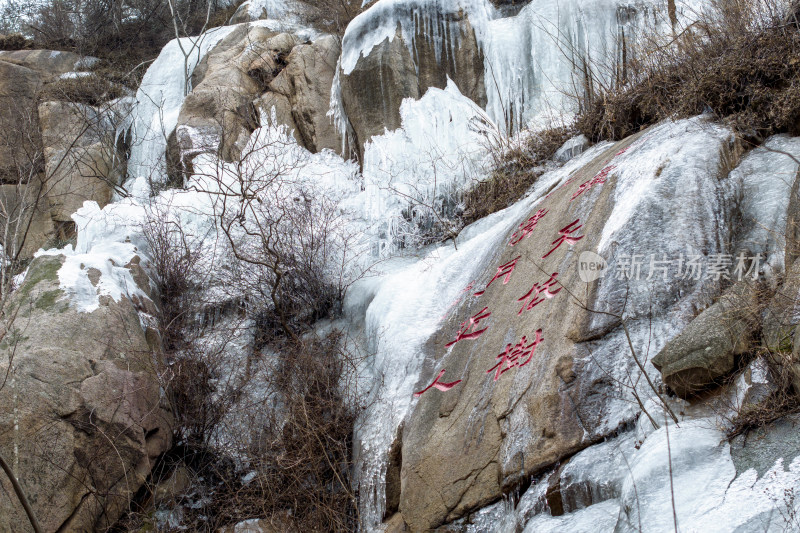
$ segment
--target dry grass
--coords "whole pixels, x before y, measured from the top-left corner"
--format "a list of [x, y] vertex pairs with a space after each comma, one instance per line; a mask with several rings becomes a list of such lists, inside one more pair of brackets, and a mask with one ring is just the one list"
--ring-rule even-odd
[[530, 136], [523, 145], [508, 149], [504, 146], [495, 146], [490, 149], [494, 160], [492, 173], [488, 180], [479, 182], [465, 194], [465, 209], [463, 217], [465, 225], [505, 208], [520, 199], [535, 182], [548, 168], [545, 164], [566, 141], [576, 133], [569, 127], [555, 127]]
[[644, 45], [625, 68], [627, 80], [610, 87], [598, 87], [595, 81], [588, 81], [581, 104], [582, 112], [576, 124], [577, 129], [593, 140], [621, 139], [663, 119], [688, 117], [709, 111], [748, 138], [761, 139], [774, 133], [787, 132], [794, 134], [800, 133], [800, 36], [797, 20], [780, 0], [718, 0], [706, 18], [683, 31], [673, 42], [666, 46]]
[[0, 35], [0, 51], [9, 51], [33, 48], [33, 42], [21, 34], [19, 33], [14, 33], [9, 35]]
[[355, 413], [342, 396], [341, 379], [346, 359], [339, 350], [340, 334], [335, 332], [324, 338], [312, 338], [300, 344], [289, 343], [283, 347], [278, 367], [270, 374], [268, 388], [281, 400], [284, 410], [263, 406], [269, 412], [266, 425], [257, 429], [258, 435], [249, 455], [249, 470], [256, 474], [247, 484], [239, 482], [242, 476], [223, 476], [224, 472], [215, 472], [223, 481], [224, 490], [218, 490], [210, 505], [195, 514], [222, 517], [227, 524], [253, 517], [291, 516], [291, 523], [298, 531], [354, 531], [357, 523], [356, 498], [350, 483], [351, 459], [351, 442]]
[[44, 86], [40, 95], [41, 101], [64, 101], [97, 106], [125, 95], [123, 87], [93, 74], [85, 76], [76, 78], [59, 79]]
[[786, 415], [800, 411], [800, 391], [796, 391], [793, 383], [796, 372], [795, 368], [796, 362], [791, 351], [783, 352], [763, 353], [768, 366], [771, 380], [775, 386], [772, 392], [764, 399], [756, 403], [742, 405], [731, 422], [727, 435], [729, 439], [766, 425]]
[[708, 112], [730, 125], [747, 140], [757, 144], [773, 133], [800, 134], [800, 26], [797, 15], [783, 0], [716, 0], [710, 13], [702, 20], [685, 29], [668, 44], [649, 42], [641, 43], [627, 54], [624, 65], [616, 64], [610, 69], [612, 82], [604, 83], [596, 76], [588, 74], [578, 96], [579, 114], [573, 126], [551, 129], [531, 138], [527, 146], [510, 150], [496, 149], [494, 169], [490, 178], [477, 184], [467, 195], [464, 219], [468, 223], [504, 208], [519, 199], [547, 168], [542, 165], [569, 136], [581, 133], [593, 141], [622, 139], [664, 119], [689, 117]]
[[[147, 483], [138, 494], [129, 511], [110, 531], [119, 532], [157, 527], [152, 513], [163, 482], [179, 471], [185, 472], [189, 482], [171, 501], [158, 501], [159, 510], [172, 509], [180, 512], [180, 530], [213, 531], [253, 518], [277, 520], [284, 531], [344, 532], [357, 530], [358, 521], [357, 496], [352, 486], [352, 437], [357, 408], [348, 396], [351, 391], [343, 378], [346, 366], [353, 363], [341, 348], [341, 334], [335, 331], [324, 337], [311, 337], [298, 344], [289, 339], [282, 344], [278, 364], [267, 372], [266, 390], [269, 401], [261, 405], [248, 405], [253, 423], [242, 430], [234, 453], [184, 432], [153, 470]], [[172, 386], [183, 430], [191, 424], [213, 422], [202, 429], [208, 437], [220, 419], [207, 417], [206, 409], [193, 409], [214, 396], [208, 371], [198, 358], [193, 367], [176, 373]], [[224, 398], [204, 406], [223, 407], [230, 398]], [[253, 364], [273, 364], [265, 358]]]

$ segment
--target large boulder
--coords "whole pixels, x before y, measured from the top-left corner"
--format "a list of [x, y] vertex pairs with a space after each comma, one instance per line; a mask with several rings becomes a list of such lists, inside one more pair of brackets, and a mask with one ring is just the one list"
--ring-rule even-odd
[[4, 182], [15, 182], [28, 174], [30, 168], [38, 172], [42, 165], [39, 137], [39, 118], [37, 112], [37, 98], [44, 84], [52, 81], [62, 74], [73, 71], [84, 63], [90, 64], [94, 58], [82, 58], [74, 53], [43, 50], [21, 50], [10, 52], [0, 52], [0, 179]]
[[[59, 285], [59, 271], [64, 261], [63, 256], [40, 256], [33, 261], [21, 286], [12, 296], [5, 309], [5, 335], [0, 346], [0, 442], [0, 452], [13, 469], [44, 531], [102, 531], [116, 520], [145, 481], [157, 457], [171, 445], [172, 421], [157, 374], [161, 363], [146, 341], [135, 305], [126, 296], [116, 300], [101, 294], [99, 308], [89, 313], [76, 310]], [[8, 481], [0, 475], [0, 531], [28, 531], [26, 516], [13, 496]], [[94, 287], [85, 287], [84, 293], [103, 286], [99, 269], [87, 275]]]
[[358, 151], [361, 152], [365, 143], [373, 136], [382, 134], [387, 130], [395, 130], [401, 126], [400, 105], [405, 98], [418, 99], [421, 95], [415, 64], [398, 28], [396, 35], [392, 39], [387, 38], [372, 49], [367, 57], [361, 57], [352, 71], [346, 74], [340, 73], [342, 105], [355, 135]]
[[15, 183], [26, 177], [40, 172], [43, 162], [39, 156], [41, 147], [38, 133], [39, 125], [35, 98], [43, 83], [41, 75], [34, 69], [0, 60], [0, 180], [5, 183]]
[[[511, 479], [523, 473], [533, 473], [580, 449], [585, 432], [576, 417], [577, 392], [574, 359], [578, 354], [576, 343], [564, 340], [590, 336], [582, 331], [591, 320], [587, 311], [569, 303], [569, 296], [562, 290], [558, 298], [521, 312], [518, 298], [526, 293], [534, 282], [546, 282], [552, 272], [558, 272], [558, 281], [568, 287], [579, 284], [577, 268], [564, 269], [562, 253], [542, 266], [538, 260], [518, 261], [506, 285], [503, 277], [493, 282], [479, 298], [472, 297], [426, 345], [431, 352], [443, 351], [441, 366], [447, 370], [441, 381], [452, 382], [460, 378], [463, 382], [445, 393], [425, 393], [406, 421], [402, 436], [402, 452], [400, 510], [411, 531], [420, 531], [439, 526], [498, 499]], [[496, 259], [497, 265], [506, 265], [517, 257], [540, 258], [550, 248], [555, 234], [575, 219], [568, 213], [556, 213], [552, 207], [568, 200], [572, 190], [565, 188], [555, 192], [548, 202], [538, 207], [551, 210], [535, 224], [535, 230], [513, 246], [507, 245]], [[495, 378], [499, 368], [493, 368], [504, 346], [512, 347], [522, 340], [527, 347], [537, 339], [536, 331], [546, 325], [541, 345], [536, 347], [531, 363]], [[483, 309], [491, 313], [491, 323], [503, 327], [490, 327], [477, 338], [459, 341], [447, 349], [464, 318], [479, 316]], [[582, 235], [604, 224], [613, 206], [609, 187], [603, 189], [593, 206], [590, 217], [581, 217]], [[510, 425], [520, 424], [519, 416], [511, 416], [515, 410], [524, 417], [527, 437], [519, 442], [521, 450], [511, 450], [507, 441]], [[609, 150], [580, 170], [575, 181], [586, 181], [601, 170], [613, 153]], [[570, 255], [585, 249], [592, 250], [592, 237], [580, 239]], [[475, 287], [484, 288], [498, 270], [493, 264]], [[425, 372], [428, 384], [435, 377]]]
[[736, 283], [715, 303], [699, 315], [675, 338], [670, 341], [653, 359], [653, 365], [661, 372], [664, 382], [680, 397], [687, 398], [714, 384], [735, 370], [739, 363], [738, 357], [753, 349], [753, 337], [760, 324], [760, 311], [757, 286], [748, 280]]
[[286, 59], [286, 66], [268, 86], [268, 91], [262, 96], [257, 105], [271, 118], [271, 109], [274, 104], [279, 123], [283, 123], [295, 131], [295, 136], [300, 144], [313, 153], [328, 148], [339, 152], [343, 146], [341, 136], [327, 115], [330, 105], [330, 95], [336, 70], [337, 61], [341, 51], [339, 40], [334, 36], [326, 35], [309, 44], [300, 44], [294, 47]]
[[12, 260], [29, 259], [42, 246], [56, 236], [56, 227], [49, 213], [49, 205], [47, 197], [41, 193], [46, 188], [41, 180], [42, 176], [37, 174], [32, 177], [29, 183], [12, 183], [0, 184], [0, 241], [8, 258]]
[[180, 150], [180, 160], [184, 162], [199, 153], [219, 150], [222, 157], [230, 161], [238, 158], [250, 134], [257, 125], [252, 103], [285, 66], [287, 57], [297, 42], [295, 37], [286, 33], [277, 34], [263, 27], [242, 25], [232, 32], [209, 53], [194, 72], [192, 81], [193, 89], [182, 105], [176, 129], [177, 143]]
[[[697, 278], [657, 281], [619, 275], [633, 254], [647, 258], [693, 250], [702, 258], [725, 250], [715, 217], [723, 215], [725, 207], [720, 199], [730, 187], [720, 172], [721, 161], [730, 156], [734, 138], [728, 131], [697, 120], [655, 127], [617, 144], [594, 148], [576, 158], [554, 174], [546, 174], [535, 186], [540, 202], [523, 211], [505, 213], [519, 222], [495, 241], [487, 229], [476, 260], [481, 262], [474, 283], [420, 349], [426, 358], [414, 390], [421, 393], [404, 419], [401, 434], [399, 512], [411, 531], [432, 530], [491, 503], [575, 453], [618, 432], [641, 413], [630, 392], [634, 387], [645, 401], [658, 405], [659, 376], [648, 360], [691, 319], [694, 310], [720, 289], [717, 281]], [[584, 253], [608, 262], [605, 276], [589, 278], [581, 269]], [[387, 509], [391, 500], [389, 472], [394, 468], [391, 460], [381, 475], [385, 476]], [[691, 203], [675, 201], [687, 195], [697, 200]]]
[[53, 78], [69, 72], [75, 71], [81, 68], [90, 66], [97, 62], [97, 58], [84, 56], [69, 52], [37, 49], [33, 50], [0, 51], [0, 61], [20, 65], [35, 70], [48, 78]]
[[42, 74], [28, 67], [0, 60], [0, 184], [0, 242], [10, 256], [32, 257], [33, 252], [53, 236], [53, 225], [49, 218], [47, 200], [43, 193], [44, 163], [36, 98], [43, 85]]
[[259, 26], [241, 25], [220, 42], [204, 59], [194, 72], [192, 82], [194, 88], [182, 105], [174, 138], [168, 144], [169, 159], [173, 168], [191, 173], [190, 162], [192, 157], [203, 152], [219, 152], [223, 158], [230, 161], [239, 157], [252, 132], [262, 118], [269, 122], [287, 126], [299, 143], [313, 153], [326, 149], [341, 150], [341, 136], [327, 115], [340, 47], [338, 38], [326, 34], [311, 42], [300, 42], [296, 36], [288, 33], [276, 33]]
[[[420, 98], [430, 87], [445, 88], [448, 78], [453, 80], [463, 94], [483, 107], [486, 103], [483, 55], [467, 12], [460, 8], [452, 12], [437, 12], [434, 16], [415, 0], [407, 0], [385, 5], [376, 5], [360, 15], [349, 25], [343, 39], [343, 61], [340, 73], [341, 105], [355, 136], [359, 153], [363, 150], [363, 146], [371, 137], [400, 127], [400, 104], [404, 98]], [[384, 35], [383, 28], [395, 30], [379, 42], [367, 47], [374, 35]]]
[[88, 105], [64, 102], [43, 102], [39, 107], [46, 178], [46, 193], [53, 222], [71, 223], [71, 217], [88, 199], [97, 202], [101, 208], [110, 201], [114, 186], [119, 183], [124, 172], [124, 158], [115, 145], [114, 130], [105, 113]]
[[[95, 200], [102, 205], [110, 200], [111, 184], [115, 183], [121, 170], [122, 156], [114, 147], [113, 126], [105, 113], [85, 105], [60, 102], [38, 102], [45, 88], [57, 80], [59, 75], [92, 63], [93, 58], [82, 58], [76, 54], [43, 50], [24, 50], [12, 52], [0, 52], [0, 183], [0, 242], [12, 259], [26, 259], [57, 235], [60, 226], [71, 224], [70, 217], [86, 199]], [[64, 238], [71, 236], [68, 232], [60, 234]]]

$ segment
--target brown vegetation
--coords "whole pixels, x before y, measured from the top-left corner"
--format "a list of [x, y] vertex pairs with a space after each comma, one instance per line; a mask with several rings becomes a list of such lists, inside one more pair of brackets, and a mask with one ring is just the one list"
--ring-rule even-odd
[[621, 139], [663, 119], [688, 117], [707, 112], [724, 121], [747, 138], [759, 140], [774, 133], [787, 132], [797, 135], [800, 131], [800, 35], [797, 19], [776, 0], [718, 0], [709, 15], [685, 29], [671, 43], [658, 45], [646, 43], [625, 66], [625, 77], [607, 85], [587, 77], [576, 128], [592, 140]]
[[463, 217], [466, 225], [509, 206], [522, 197], [525, 193], [545, 171], [551, 170], [546, 164], [556, 152], [576, 132], [570, 127], [556, 127], [532, 135], [519, 146], [510, 147], [504, 146], [491, 147], [491, 153], [494, 159], [492, 173], [487, 180], [478, 182], [465, 194], [465, 211]]
[[124, 88], [120, 85], [116, 84], [94, 74], [90, 74], [82, 77], [58, 79], [44, 86], [39, 96], [39, 101], [61, 101], [91, 105], [95, 107], [114, 99], [124, 96]]
[[727, 433], [729, 439], [766, 425], [786, 415], [800, 411], [800, 391], [796, 391], [793, 382], [796, 378], [795, 369], [797, 362], [790, 351], [771, 353], [765, 350], [762, 355], [767, 363], [770, 379], [774, 387], [767, 397], [755, 403], [747, 403], [737, 407], [736, 414], [731, 421]]
[[[353, 370], [357, 363], [337, 329], [319, 335], [309, 326], [335, 309], [343, 290], [322, 266], [339, 234], [334, 205], [312, 196], [275, 196], [268, 204], [257, 200], [269, 194], [271, 182], [291, 186], [284, 167], [254, 170], [242, 164], [242, 197], [231, 191], [220, 194], [219, 218], [227, 244], [239, 261], [228, 275], [212, 271], [213, 267], [199, 261], [203, 244], [214, 236], [188, 235], [171, 209], [152, 209], [143, 229], [151, 259], [149, 266], [161, 300], [156, 324], [168, 366], [160, 371], [177, 421], [173, 449], [166, 453], [126, 515], [112, 530], [125, 531], [153, 525], [152, 507], [180, 512], [182, 527], [200, 531], [212, 531], [255, 517], [279, 523], [278, 530], [309, 531], [351, 531], [357, 528], [357, 499], [351, 481], [353, 428], [359, 411]], [[202, 284], [215, 275], [224, 275], [226, 296], [211, 302]], [[187, 480], [183, 488], [165, 499], [162, 487], [180, 475]], [[239, 239], [241, 230], [246, 231], [251, 241]]]
[[33, 42], [21, 34], [19, 33], [14, 33], [9, 35], [0, 35], [0, 51], [6, 51], [28, 49], [33, 47]]

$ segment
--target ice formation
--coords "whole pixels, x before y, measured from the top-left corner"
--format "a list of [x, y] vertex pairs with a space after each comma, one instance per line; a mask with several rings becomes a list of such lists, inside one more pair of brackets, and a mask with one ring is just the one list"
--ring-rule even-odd
[[378, 224], [373, 230], [376, 234], [374, 256], [383, 257], [396, 252], [399, 244], [413, 248], [425, 240], [426, 233], [436, 232], [431, 226], [452, 224], [456, 231], [455, 221], [461, 202], [461, 193], [487, 173], [486, 151], [492, 138], [493, 125], [478, 106], [461, 94], [453, 82], [449, 81], [445, 90], [432, 88], [419, 100], [406, 99], [401, 106], [402, 128], [374, 138], [365, 145], [363, 174], [364, 178], [364, 203], [365, 219]]
[[133, 113], [123, 128], [130, 126], [131, 138], [131, 152], [128, 161], [128, 180], [125, 185], [131, 193], [137, 196], [145, 196], [149, 193], [148, 180], [161, 183], [166, 175], [165, 152], [169, 135], [174, 131], [183, 100], [191, 89], [191, 75], [197, 65], [209, 50], [233, 30], [233, 26], [225, 26], [208, 31], [200, 36], [175, 39], [167, 44], [145, 74], [136, 95], [136, 105]]
[[[458, 20], [460, 13], [468, 14], [470, 23], [476, 33], [476, 37], [480, 40], [483, 35], [486, 22], [495, 16], [495, 10], [487, 0], [381, 0], [355, 18], [347, 27], [342, 43], [341, 69], [346, 74], [350, 74], [356, 66], [359, 58], [368, 56], [372, 49], [385, 40], [393, 40], [399, 27], [404, 42], [413, 56], [414, 44], [418, 34], [422, 33], [423, 37], [433, 41], [437, 61], [441, 59], [441, 53], [446, 42], [455, 50], [461, 31]], [[429, 29], [430, 33], [423, 33], [423, 28]]]
[[[150, 183], [163, 183], [166, 179], [166, 166], [165, 153], [169, 136], [174, 132], [185, 96], [191, 91], [191, 79], [193, 71], [212, 48], [233, 31], [237, 26], [220, 26], [197, 36], [174, 39], [167, 43], [145, 74], [135, 96], [136, 103], [132, 112], [127, 116], [118, 129], [118, 135], [130, 131], [129, 143], [131, 148], [128, 164], [127, 180], [124, 186], [131, 195], [142, 198], [150, 194]], [[302, 27], [291, 21], [278, 21], [271, 18], [250, 23], [277, 31], [295, 32], [301, 40], [313, 39], [319, 32]]]
[[797, 158], [800, 154], [800, 140], [783, 136], [777, 136], [769, 139], [762, 145], [746, 155], [742, 163], [730, 174], [735, 186], [740, 187], [741, 191], [736, 200], [741, 211], [743, 234], [740, 238], [738, 245], [752, 254], [761, 253], [771, 277], [784, 270], [784, 260], [786, 215], [792, 188], [798, 168]]
[[[462, 95], [451, 81], [445, 89], [431, 89], [418, 101], [405, 101], [401, 109], [402, 128], [376, 137], [366, 144], [363, 170], [329, 152], [312, 155], [297, 145], [284, 129], [265, 125], [251, 135], [251, 171], [278, 172], [293, 184], [287, 194], [307, 190], [336, 200], [351, 232], [362, 235], [363, 268], [380, 259], [371, 276], [358, 281], [348, 292], [344, 313], [354, 334], [361, 334], [370, 357], [360, 370], [365, 381], [371, 384], [369, 407], [361, 416], [355, 438], [364, 529], [375, 530], [383, 517], [386, 456], [399, 424], [414, 405], [412, 393], [422, 367], [422, 347], [465, 286], [487, 267], [494, 249], [548, 192], [609, 145], [594, 146], [559, 169], [543, 174], [525, 199], [464, 229], [454, 243], [435, 244], [418, 250], [409, 245], [425, 241], [419, 227], [429, 205], [447, 218], [447, 209], [457, 209], [459, 195], [484, 168], [486, 141], [506, 127], [511, 112], [517, 124], [541, 121], [547, 109], [571, 110], [562, 92], [575, 80], [577, 58], [618, 54], [619, 35], [632, 35], [657, 13], [653, 3], [623, 5], [614, 1], [553, 3], [535, 0], [515, 16], [503, 17], [487, 2], [479, 0], [381, 0], [351, 23], [344, 38], [341, 71], [346, 75], [377, 43], [393, 38], [399, 22], [405, 44], [412, 48], [419, 23], [437, 28], [430, 37], [440, 42], [453, 27], [432, 22], [466, 11], [485, 54], [488, 107], [485, 111]], [[672, 457], [672, 480], [689, 489], [675, 499], [681, 531], [727, 531], [760, 523], [774, 524], [795, 503], [783, 501], [783, 490], [800, 490], [800, 461], [787, 459], [759, 478], [752, 470], [737, 476], [715, 420], [683, 421], [679, 427], [640, 429], [641, 443], [626, 435], [578, 453], [566, 471], [570, 482], [585, 489], [572, 512], [556, 518], [536, 507], [543, 485], [532, 485], [524, 507], [501, 502], [476, 517], [496, 530], [559, 531], [635, 530], [640, 519], [655, 531], [672, 529], [668, 452]], [[722, 214], [743, 192], [742, 212], [752, 222], [747, 239], [777, 273], [783, 269], [774, 232], [785, 221], [788, 192], [797, 163], [776, 151], [756, 150], [724, 181], [717, 175], [732, 136], [728, 130], [698, 118], [661, 125], [613, 160], [616, 183], [613, 211], [604, 229], [599, 252], [607, 255], [612, 271], [622, 254], [725, 253], [729, 228]], [[133, 195], [102, 208], [88, 202], [76, 215], [77, 247], [45, 252], [67, 256], [58, 277], [72, 304], [87, 313], [97, 307], [101, 294], [116, 299], [139, 291], [124, 266], [136, 253], [147, 263], [148, 250], [141, 231], [149, 213], [163, 209], [197, 239], [211, 235], [203, 249], [205, 263], [224, 273], [231, 260], [219, 243], [214, 199], [220, 185], [236, 188], [235, 168], [206, 154], [194, 160], [198, 175], [182, 190], [165, 191], [151, 198], [148, 178], [163, 179], [166, 139], [175, 126], [191, 70], [231, 27], [210, 31], [202, 38], [170, 42], [145, 75], [132, 117], [133, 140], [126, 187]], [[634, 290], [625, 310], [636, 345], [652, 355], [691, 318], [691, 309], [703, 306], [704, 291], [716, 287], [690, 281], [655, 294], [661, 313], [649, 319], [649, 286]], [[594, 355], [621, 376], [631, 364], [620, 331], [604, 336]], [[603, 433], [635, 418], [637, 410], [628, 402], [608, 403]], [[597, 298], [621, 313], [623, 283], [603, 283]], [[205, 281], [209, 294], [228, 299], [222, 274]], [[797, 139], [778, 138], [769, 140], [766, 147], [797, 153]], [[625, 453], [625, 469], [616, 457], [612, 472], [600, 466], [599, 455]], [[768, 181], [756, 170], [779, 168], [781, 179]], [[88, 267], [102, 271], [97, 288], [89, 280]], [[185, 65], [180, 45], [194, 49]], [[524, 428], [524, 419], [511, 424]]]
[[[643, 38], [652, 42], [689, 26], [699, 15], [705, 4], [702, 0], [676, 2], [674, 19], [670, 20], [661, 3], [650, 0], [623, 3], [616, 0], [569, 1], [533, 0], [516, 14], [508, 16], [505, 10], [497, 10], [489, 0], [379, 0], [348, 24], [342, 43], [341, 74], [350, 75], [361, 57], [367, 57], [373, 48], [385, 40], [393, 40], [399, 32], [412, 57], [416, 58], [416, 39], [431, 40], [438, 62], [445, 47], [456, 48], [464, 30], [461, 18], [464, 14], [484, 55], [484, 82], [487, 100], [486, 112], [498, 126], [508, 132], [517, 132], [524, 126], [540, 127], [568, 122], [569, 116], [577, 110], [577, 102], [571, 94], [583, 94], [586, 80], [592, 80], [594, 91], [618, 82], [613, 66]], [[346, 124], [340, 98], [335, 88], [331, 113], [342, 131]]]
[[[613, 65], [617, 64], [644, 32], [650, 38], [671, 33], [671, 25], [660, 3], [646, 0], [625, 3], [607, 0], [555, 2], [551, 0], [532, 0], [516, 16], [494, 18], [487, 23], [483, 42], [487, 111], [494, 121], [513, 132], [524, 126], [542, 127], [567, 122], [578, 106], [573, 94], [583, 94], [587, 78], [592, 80], [594, 90], [614, 83]], [[677, 27], [683, 28], [696, 17], [700, 3], [677, 2]]]

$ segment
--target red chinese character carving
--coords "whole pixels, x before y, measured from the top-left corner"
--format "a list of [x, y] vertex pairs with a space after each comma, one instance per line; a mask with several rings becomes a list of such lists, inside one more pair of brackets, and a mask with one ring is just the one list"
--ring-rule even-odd
[[557, 191], [574, 181], [577, 176], [577, 174], [573, 174], [570, 178], [563, 183], [554, 190], [549, 193], [545, 196], [545, 199], [549, 198], [549, 197]]
[[565, 242], [571, 245], [575, 244], [578, 240], [582, 239], [585, 235], [575, 237], [568, 236], [580, 229], [583, 225], [579, 225], [576, 227], [572, 227], [580, 221], [577, 219], [559, 231], [560, 236], [554, 241], [551, 244], [555, 245], [549, 252], [541, 258], [545, 258], [558, 248]]
[[513, 234], [509, 244], [513, 246], [521, 241], [526, 236], [531, 233], [538, 222], [549, 211], [542, 209], [540, 209], [524, 223], [521, 223], [519, 227], [520, 229]]
[[540, 285], [539, 283], [534, 284], [530, 291], [522, 297], [517, 300], [524, 302], [518, 314], [522, 314], [522, 311], [531, 309], [546, 299], [552, 299], [561, 289], [561, 288], [551, 291], [551, 287], [556, 286], [558, 273], [554, 272], [546, 282]]
[[430, 389], [435, 388], [439, 390], [444, 392], [449, 390], [462, 381], [463, 380], [459, 380], [452, 382], [447, 383], [439, 381], [446, 371], [443, 367], [433, 382], [423, 390], [414, 393], [413, 397], [418, 397]]
[[473, 279], [468, 285], [465, 289], [463, 289], [459, 295], [451, 304], [445, 312], [441, 317], [440, 320], [444, 320], [449, 312], [454, 307], [460, 302], [462, 297], [461, 294], [471, 291], [473, 289], [475, 281]]
[[514, 367], [521, 367], [527, 364], [531, 360], [537, 346], [543, 340], [542, 329], [538, 329], [535, 333], [536, 337], [534, 341], [526, 346], [527, 339], [526, 336], [522, 336], [519, 342], [513, 348], [510, 343], [506, 345], [505, 351], [495, 357], [500, 360], [495, 366], [486, 371], [489, 373], [495, 371], [494, 381], [498, 380], [500, 375]]
[[[475, 339], [488, 329], [488, 326], [480, 330], [473, 330], [479, 323], [483, 319], [487, 318], [492, 314], [488, 311], [488, 307], [484, 307], [483, 309], [474, 315], [467, 321], [461, 323], [461, 326], [454, 340], [444, 346], [449, 347], [461, 340], [466, 339]], [[471, 330], [473, 331], [466, 333]]]
[[589, 189], [595, 185], [601, 185], [605, 183], [608, 175], [612, 170], [616, 168], [616, 165], [611, 165], [604, 168], [593, 178], [581, 184], [574, 194], [572, 196], [570, 201], [572, 201], [582, 194], [584, 192]]
[[628, 150], [640, 145], [650, 138], [649, 134], [648, 136], [639, 139], [627, 146], [621, 149], [616, 153], [614, 157], [621, 155], [628, 151]]
[[503, 285], [507, 284], [518, 260], [522, 256], [517, 256], [516, 258], [504, 264], [499, 266], [496, 274], [483, 290], [474, 293], [475, 296], [480, 296], [485, 293], [485, 291], [492, 283], [494, 281], [501, 277], [505, 276], [503, 280]]

